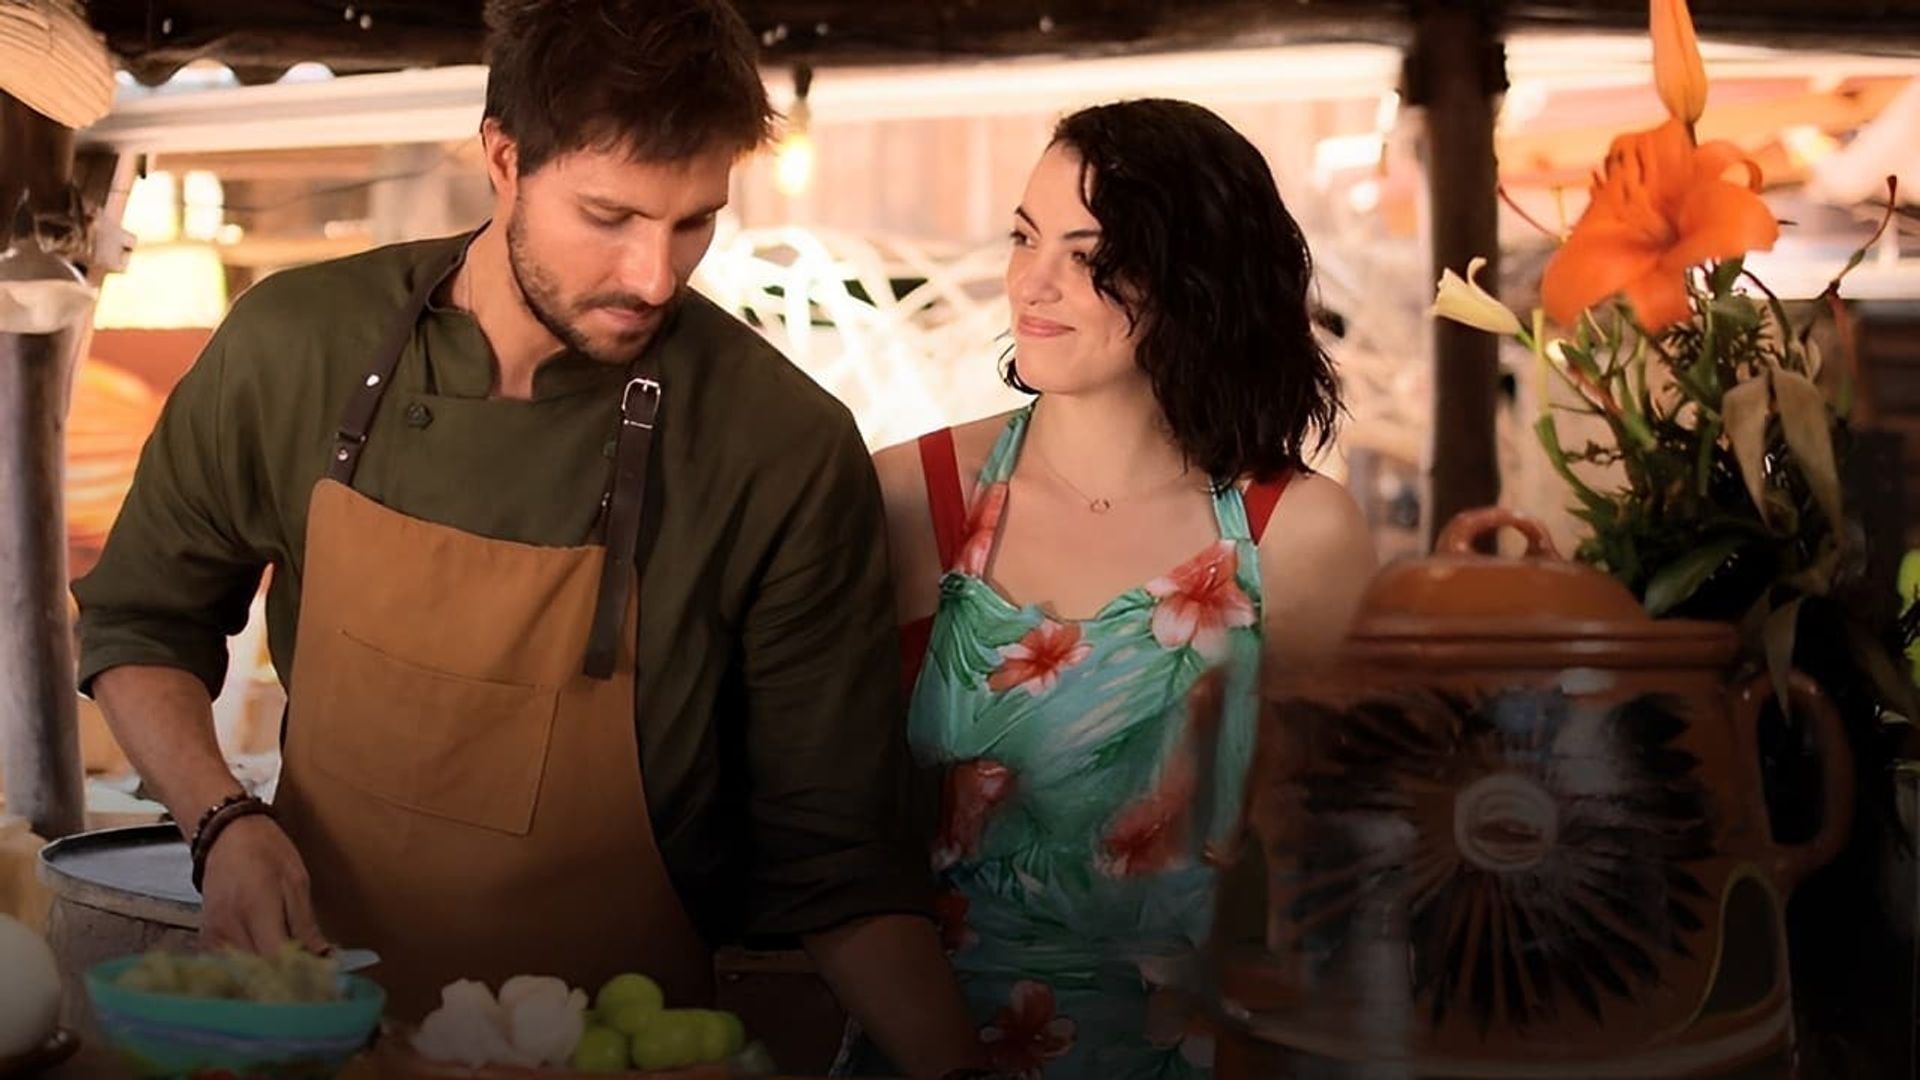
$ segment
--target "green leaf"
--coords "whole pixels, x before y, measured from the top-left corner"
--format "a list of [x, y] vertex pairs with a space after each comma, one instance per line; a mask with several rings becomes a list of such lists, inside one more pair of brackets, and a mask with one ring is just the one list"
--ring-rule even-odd
[[1696, 548], [1659, 570], [1648, 583], [1644, 603], [1649, 614], [1659, 618], [1692, 596], [1707, 579], [1726, 562], [1729, 557], [1745, 543], [1744, 538], [1734, 537]]
[[1007, 611], [981, 598], [966, 594], [970, 588], [985, 588], [984, 584], [960, 575], [950, 575], [942, 582], [942, 607], [951, 611], [951, 617], [937, 620], [931, 653], [943, 676], [956, 685], [977, 689], [997, 664], [999, 649], [1020, 640], [1031, 627], [1024, 612]]
[[1840, 567], [1842, 551], [1836, 533], [1830, 533], [1821, 540], [1816, 557], [1800, 571], [1786, 578], [1783, 583], [1805, 594], [1824, 596], [1830, 592]]
[[1560, 345], [1561, 356], [1568, 367], [1589, 377], [1597, 383], [1601, 382], [1603, 378], [1602, 372], [1596, 363], [1590, 350], [1574, 343], [1561, 340]]
[[1762, 312], [1757, 303], [1749, 297], [1737, 294], [1715, 299], [1711, 305], [1714, 321], [1736, 332], [1753, 330], [1759, 327], [1762, 321]]
[[1843, 526], [1841, 489], [1832, 441], [1831, 420], [1826, 398], [1817, 385], [1802, 374], [1778, 369], [1773, 374], [1774, 389], [1784, 436], [1798, 466], [1830, 524], [1838, 532]]
[[1765, 437], [1767, 420], [1770, 412], [1769, 375], [1764, 372], [1727, 390], [1722, 399], [1721, 414], [1723, 424], [1747, 491], [1763, 520], [1767, 519], [1767, 505], [1765, 497]]
[[1573, 472], [1560, 442], [1553, 418], [1550, 414], [1541, 416], [1535, 426], [1535, 432], [1555, 471], [1569, 484], [1577, 498], [1591, 510], [1606, 504], [1606, 500], [1582, 481]]
[[1704, 500], [1709, 494], [1711, 473], [1715, 450], [1722, 431], [1723, 418], [1714, 418], [1707, 421], [1699, 431], [1695, 465], [1695, 494]]
[[1717, 299], [1726, 297], [1730, 294], [1733, 286], [1740, 276], [1744, 265], [1744, 258], [1734, 257], [1715, 264], [1709, 278], [1712, 295]]
[[1793, 655], [1797, 632], [1797, 620], [1804, 597], [1798, 597], [1776, 609], [1767, 617], [1763, 631], [1764, 650], [1767, 667], [1782, 715], [1788, 717], [1792, 715], [1789, 702], [1788, 677], [1793, 668]]

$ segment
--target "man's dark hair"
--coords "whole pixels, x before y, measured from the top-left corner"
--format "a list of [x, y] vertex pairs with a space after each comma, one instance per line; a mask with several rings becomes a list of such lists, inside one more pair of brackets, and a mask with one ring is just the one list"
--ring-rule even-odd
[[748, 152], [767, 140], [774, 116], [757, 68], [755, 42], [748, 26], [726, 0], [487, 0], [488, 76], [484, 117], [494, 119], [517, 146], [519, 172], [530, 174], [556, 156], [583, 149], [624, 150], [640, 162], [680, 161], [715, 148]]
[[[1305, 456], [1327, 445], [1342, 407], [1331, 360], [1314, 335], [1310, 311], [1311, 259], [1303, 234], [1281, 199], [1269, 167], [1258, 149], [1216, 114], [1190, 102], [1142, 98], [1090, 108], [1069, 115], [1057, 125], [1052, 144], [1072, 150], [1081, 160], [1084, 203], [1100, 225], [1100, 238], [1089, 260], [1095, 290], [1120, 305], [1139, 332], [1136, 353], [1176, 442], [1191, 462], [1225, 484], [1246, 476], [1262, 479], [1305, 466]], [[1008, 383], [1022, 390], [1015, 357], [1005, 372]]]

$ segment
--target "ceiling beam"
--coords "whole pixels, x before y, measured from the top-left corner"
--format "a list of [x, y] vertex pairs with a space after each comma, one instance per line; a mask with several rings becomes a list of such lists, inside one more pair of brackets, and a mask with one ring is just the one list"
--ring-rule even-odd
[[[1349, 41], [1399, 45], [1407, 42], [1414, 5], [1406, 0], [957, 0], [888, 4], [859, 0], [738, 0], [739, 7], [762, 40], [764, 62], [863, 65], [1047, 55], [1075, 55], [1318, 41]], [[480, 0], [91, 0], [88, 14], [111, 48], [143, 83], [158, 83], [188, 61], [205, 58], [222, 61], [247, 82], [268, 82], [298, 62], [322, 62], [340, 73], [475, 63], [483, 51]], [[1693, 8], [1703, 36], [1731, 42], [1920, 56], [1920, 0], [1695, 0]], [[1509, 3], [1502, 15], [1508, 29], [1645, 31], [1645, 0], [1538, 1]]]

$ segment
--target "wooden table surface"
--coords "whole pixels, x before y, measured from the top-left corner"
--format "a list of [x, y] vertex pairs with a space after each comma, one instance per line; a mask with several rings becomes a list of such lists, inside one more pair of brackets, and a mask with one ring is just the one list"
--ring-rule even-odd
[[[135, 1080], [135, 1074], [102, 1039], [83, 1039], [79, 1050], [68, 1060], [50, 1069], [28, 1074], [38, 1080]], [[337, 1076], [337, 1080], [397, 1080], [394, 1071], [383, 1071], [374, 1055], [366, 1054], [355, 1059]], [[712, 1080], [716, 1073], [710, 1069], [670, 1074], [647, 1074], [655, 1080]], [[509, 1073], [516, 1077], [532, 1077], [540, 1074], [530, 1070], [503, 1070], [499, 1073], [453, 1069], [445, 1075], [470, 1075], [479, 1080]], [[777, 1076], [765, 1080], [816, 1080], [797, 1076]], [[618, 1074], [622, 1076], [636, 1077], [642, 1074]], [[10, 1075], [4, 1080], [15, 1080]]]

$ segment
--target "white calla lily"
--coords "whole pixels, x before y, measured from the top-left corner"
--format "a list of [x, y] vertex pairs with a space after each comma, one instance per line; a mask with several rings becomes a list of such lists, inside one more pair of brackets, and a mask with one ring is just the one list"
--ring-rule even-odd
[[1470, 259], [1464, 279], [1450, 269], [1445, 270], [1438, 284], [1431, 314], [1489, 332], [1518, 337], [1524, 328], [1516, 314], [1474, 281], [1487, 262], [1483, 256]]

